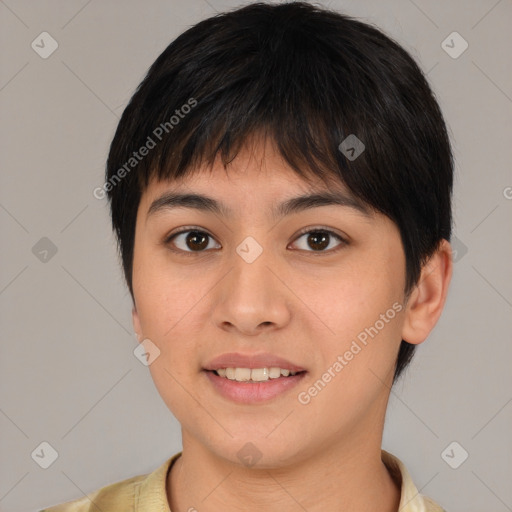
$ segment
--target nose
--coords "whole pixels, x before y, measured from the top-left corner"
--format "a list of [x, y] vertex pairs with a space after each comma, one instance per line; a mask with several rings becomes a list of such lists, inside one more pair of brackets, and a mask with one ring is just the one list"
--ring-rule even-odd
[[[291, 316], [292, 293], [284, 282], [282, 269], [272, 255], [270, 250], [264, 250], [253, 260], [245, 255], [256, 249], [250, 243], [246, 246], [240, 244], [237, 251], [230, 260], [231, 269], [218, 285], [215, 299], [215, 305], [212, 320], [219, 328], [233, 332], [238, 332], [247, 336], [254, 336], [261, 333], [285, 327], [290, 320]], [[244, 251], [248, 246], [250, 251]]]

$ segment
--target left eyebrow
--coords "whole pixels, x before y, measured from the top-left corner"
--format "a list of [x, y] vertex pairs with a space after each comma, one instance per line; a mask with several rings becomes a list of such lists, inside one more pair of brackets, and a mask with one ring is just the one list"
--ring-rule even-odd
[[367, 217], [371, 217], [370, 209], [361, 201], [350, 195], [340, 192], [317, 192], [317, 193], [302, 195], [287, 200], [279, 204], [273, 212], [273, 217], [281, 217], [300, 212], [310, 209], [325, 206], [340, 206], [350, 208]]
[[[303, 195], [291, 198], [279, 204], [273, 208], [271, 213], [273, 218], [280, 218], [314, 208], [333, 205], [351, 208], [361, 214], [368, 218], [372, 216], [369, 209], [365, 204], [354, 197], [341, 192], [315, 192], [317, 193]], [[147, 217], [164, 210], [170, 210], [176, 208], [189, 208], [213, 213], [228, 218], [234, 217], [235, 213], [225, 204], [211, 197], [202, 194], [190, 193], [179, 193], [169, 192], [154, 200], [148, 210]]]

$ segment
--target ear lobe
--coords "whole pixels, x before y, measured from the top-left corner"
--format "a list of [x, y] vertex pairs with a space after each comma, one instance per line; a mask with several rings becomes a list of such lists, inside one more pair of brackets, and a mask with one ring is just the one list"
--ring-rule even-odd
[[402, 330], [402, 339], [412, 344], [420, 344], [425, 340], [439, 319], [445, 303], [453, 269], [452, 250], [449, 242], [443, 239], [438, 248], [426, 264], [422, 268], [419, 281], [412, 291], [406, 306], [404, 324]]
[[135, 306], [133, 306], [132, 309], [132, 320], [133, 328], [139, 342], [143, 341], [142, 331], [139, 317]]

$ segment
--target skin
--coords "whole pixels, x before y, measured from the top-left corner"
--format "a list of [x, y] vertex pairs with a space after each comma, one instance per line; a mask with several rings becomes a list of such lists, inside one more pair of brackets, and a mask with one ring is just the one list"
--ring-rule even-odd
[[[351, 207], [334, 205], [318, 207], [275, 220], [270, 215], [272, 205], [312, 190], [313, 186], [295, 173], [285, 163], [271, 143], [257, 142], [246, 146], [225, 170], [218, 159], [211, 170], [200, 168], [181, 181], [152, 181], [141, 197], [136, 224], [133, 272], [133, 324], [140, 341], [148, 338], [160, 349], [160, 355], [149, 367], [157, 390], [182, 427], [183, 452], [167, 477], [166, 488], [172, 512], [226, 510], [265, 511], [397, 511], [401, 493], [381, 460], [382, 431], [400, 339], [416, 344], [423, 342], [441, 314], [452, 272], [451, 248], [445, 240], [423, 269], [422, 276], [405, 304], [405, 258], [397, 226], [386, 216], [373, 212], [367, 217]], [[217, 393], [201, 369], [213, 358], [227, 352], [253, 353], [271, 352], [305, 368], [308, 373], [299, 386], [265, 403], [253, 405], [233, 403]], [[365, 328], [370, 327], [396, 302], [404, 307], [306, 406], [296, 396], [317, 381]], [[153, 201], [169, 190], [202, 193], [223, 202], [235, 212], [232, 218], [187, 208], [161, 210], [148, 216], [148, 210]], [[333, 237], [321, 254], [299, 231], [308, 227], [329, 229], [349, 240], [345, 244]], [[168, 234], [192, 227], [212, 235], [202, 253], [186, 242], [187, 233], [165, 244]], [[264, 250], [250, 265], [235, 250], [247, 236], [252, 236]], [[247, 468], [236, 454], [249, 441], [262, 455], [256, 465]], [[325, 190], [326, 186], [319, 180], [315, 188]]]

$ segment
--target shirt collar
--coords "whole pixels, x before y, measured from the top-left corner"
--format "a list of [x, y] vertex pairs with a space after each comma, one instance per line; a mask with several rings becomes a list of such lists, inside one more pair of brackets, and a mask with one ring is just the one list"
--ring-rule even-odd
[[401, 490], [401, 497], [398, 512], [444, 512], [442, 508], [429, 499], [419, 493], [405, 465], [396, 457], [385, 450], [381, 450], [381, 458], [396, 483]]

